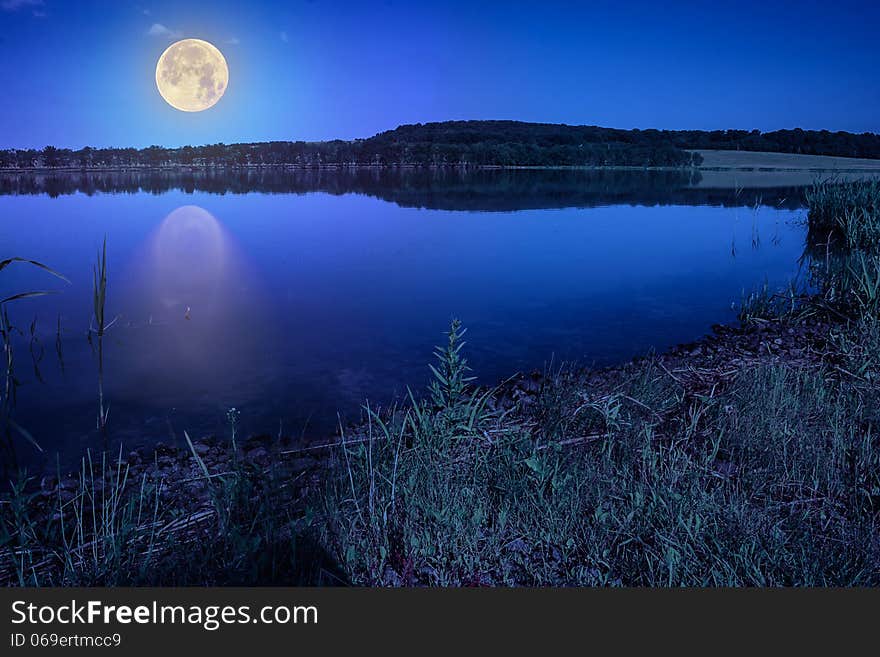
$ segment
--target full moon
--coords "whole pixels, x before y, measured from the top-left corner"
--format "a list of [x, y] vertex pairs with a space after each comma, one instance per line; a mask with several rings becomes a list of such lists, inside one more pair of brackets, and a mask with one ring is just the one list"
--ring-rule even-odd
[[216, 104], [226, 91], [229, 75], [227, 64], [221, 52], [212, 44], [203, 40], [190, 38], [173, 43], [161, 54], [156, 67], [156, 83], [161, 96], [173, 107], [179, 110], [189, 112], [197, 112], [205, 110]]

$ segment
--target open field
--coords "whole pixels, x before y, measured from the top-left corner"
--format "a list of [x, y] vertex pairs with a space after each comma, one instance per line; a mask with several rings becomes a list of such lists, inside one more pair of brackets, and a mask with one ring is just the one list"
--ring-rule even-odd
[[761, 169], [821, 171], [880, 171], [880, 160], [782, 153], [714, 150], [698, 150], [703, 157], [702, 169]]
[[833, 178], [841, 182], [880, 176], [880, 160], [763, 152], [699, 150], [704, 159], [700, 169], [701, 177], [695, 187], [718, 189], [787, 187], [810, 186], [818, 179]]

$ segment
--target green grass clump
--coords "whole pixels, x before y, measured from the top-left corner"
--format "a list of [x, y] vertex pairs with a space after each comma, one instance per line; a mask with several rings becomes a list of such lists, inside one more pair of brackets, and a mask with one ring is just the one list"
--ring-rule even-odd
[[506, 417], [489, 402], [466, 430], [447, 421], [451, 408], [420, 403], [381, 419], [373, 413], [365, 435], [349, 436], [339, 458], [339, 473], [322, 501], [329, 521], [323, 538], [355, 583], [393, 585], [637, 585], [641, 586], [838, 585], [880, 584], [880, 451], [869, 421], [880, 408], [864, 389], [829, 380], [825, 373], [770, 365], [741, 369], [726, 392], [714, 397], [688, 397], [672, 377], [648, 362], [633, 366], [626, 384], [613, 395], [594, 396], [585, 380], [575, 374], [560, 374], [546, 381], [529, 410]]
[[835, 321], [849, 322], [859, 317], [880, 317], [880, 180], [872, 179], [850, 182], [823, 181], [815, 183], [806, 195], [808, 207], [806, 244], [801, 261], [808, 275], [799, 285], [790, 284], [786, 290], [771, 291], [766, 284], [762, 288], [744, 296], [737, 315], [744, 325], [772, 321], [791, 321], [818, 314], [834, 316]]
[[795, 321], [804, 317], [810, 311], [803, 302], [807, 295], [804, 291], [799, 289], [797, 282], [791, 282], [785, 290], [771, 291], [769, 284], [765, 281], [761, 287], [743, 296], [742, 300], [737, 309], [737, 317], [743, 325], [748, 325], [781, 321]]
[[807, 193], [806, 198], [809, 209], [808, 223], [811, 234], [824, 237], [828, 235], [839, 237], [847, 248], [875, 247], [880, 241], [880, 181], [872, 179], [842, 183], [831, 181], [817, 182]]
[[[25, 586], [130, 586], [332, 584], [344, 583], [344, 575], [335, 573], [320, 548], [303, 533], [301, 511], [290, 497], [291, 474], [279, 467], [262, 470], [240, 463], [229, 471], [210, 476], [206, 485], [197, 474], [195, 486], [152, 474], [131, 478], [129, 464], [106, 455], [94, 460], [90, 452], [83, 460], [77, 476], [48, 491], [40, 490], [28, 476], [21, 476], [3, 496], [0, 506], [0, 582]], [[198, 487], [207, 486], [207, 500], [199, 500]]]

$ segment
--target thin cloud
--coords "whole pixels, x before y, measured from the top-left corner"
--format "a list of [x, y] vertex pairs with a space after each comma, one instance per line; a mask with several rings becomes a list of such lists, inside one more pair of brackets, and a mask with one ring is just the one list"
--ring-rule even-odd
[[240, 42], [239, 38], [235, 37], [230, 37], [232, 38], [227, 39], [225, 43], [231, 45], [238, 45], [241, 43]]
[[13, 12], [26, 7], [39, 7], [43, 5], [43, 0], [3, 0], [0, 3], [0, 7], [5, 11]]
[[153, 23], [146, 33], [148, 36], [172, 39], [182, 37], [181, 32], [174, 30], [172, 30], [160, 23]]
[[280, 36], [281, 41], [286, 43], [290, 40], [286, 31], [281, 31], [279, 36]]

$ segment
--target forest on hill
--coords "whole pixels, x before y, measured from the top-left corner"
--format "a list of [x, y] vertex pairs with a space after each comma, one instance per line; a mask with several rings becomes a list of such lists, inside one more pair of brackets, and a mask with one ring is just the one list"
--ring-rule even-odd
[[510, 121], [452, 121], [406, 125], [363, 139], [314, 142], [294, 141], [186, 146], [178, 148], [83, 148], [75, 150], [47, 146], [42, 149], [0, 149], [0, 169], [210, 166], [249, 166], [284, 165], [297, 167], [402, 166], [664, 167], [685, 168], [701, 165], [702, 156], [692, 150], [746, 150], [880, 159], [880, 134], [793, 130], [767, 132], [739, 130], [700, 131], [633, 130]]

